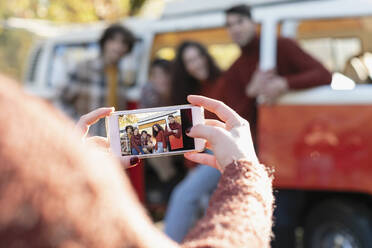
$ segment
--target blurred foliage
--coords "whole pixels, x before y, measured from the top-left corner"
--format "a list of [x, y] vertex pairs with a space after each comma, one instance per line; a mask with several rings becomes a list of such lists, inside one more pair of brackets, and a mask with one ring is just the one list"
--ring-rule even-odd
[[25, 70], [28, 55], [33, 43], [34, 36], [26, 30], [18, 29], [5, 29], [0, 31], [0, 71], [18, 80], [22, 80], [22, 76]]
[[119, 125], [120, 129], [123, 129], [128, 125], [136, 126], [138, 119], [136, 114], [126, 114], [128, 115], [123, 115], [119, 116]]
[[102, 20], [115, 21], [126, 16], [137, 14], [140, 9], [146, 0], [8, 0], [4, 1], [0, 1], [0, 19], [6, 19], [10, 17], [29, 18], [46, 19], [51, 21], [64, 22], [89, 22]]
[[[127, 16], [132, 15], [136, 15], [146, 0], [0, 0], [0, 22], [13, 17], [27, 19], [40, 19], [60, 23], [84, 23], [98, 21], [103, 21], [114, 22]], [[0, 24], [0, 71], [13, 77], [21, 81], [24, 73], [25, 64], [31, 47], [36, 36], [26, 30], [20, 29], [9, 29]]]

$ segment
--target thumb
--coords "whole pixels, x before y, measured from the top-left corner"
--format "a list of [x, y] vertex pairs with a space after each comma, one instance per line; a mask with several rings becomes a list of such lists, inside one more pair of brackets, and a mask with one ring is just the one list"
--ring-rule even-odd
[[106, 116], [109, 116], [114, 110], [114, 108], [98, 108], [80, 117], [80, 118], [76, 125], [76, 129], [80, 129], [82, 132], [84, 137], [85, 136], [86, 136], [89, 130], [89, 127], [97, 122], [102, 118]]
[[206, 125], [204, 124], [199, 124], [197, 125], [192, 127], [190, 131], [186, 134], [189, 136], [195, 138], [199, 138], [206, 139], [209, 143], [213, 145], [216, 142], [217, 138], [221, 136], [221, 135], [225, 135], [224, 132], [225, 130], [219, 127]]

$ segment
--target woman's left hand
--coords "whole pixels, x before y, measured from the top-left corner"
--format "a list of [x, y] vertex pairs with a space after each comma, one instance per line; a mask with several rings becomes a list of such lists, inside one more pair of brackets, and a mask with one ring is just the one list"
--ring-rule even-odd
[[[92, 111], [87, 114], [83, 115], [79, 120], [76, 125], [76, 129], [81, 132], [83, 140], [88, 143], [94, 145], [99, 148], [104, 152], [110, 153], [110, 143], [106, 137], [99, 136], [87, 137], [89, 130], [90, 126], [94, 125], [96, 123], [101, 119], [110, 115], [115, 109], [113, 108], [99, 108]], [[138, 165], [139, 161], [138, 157], [134, 156], [121, 156], [120, 159], [121, 164], [126, 168], [132, 167]]]
[[83, 140], [89, 143], [95, 144], [96, 145], [104, 150], [108, 152], [109, 150], [110, 145], [107, 138], [105, 137], [99, 136], [95, 136], [87, 138], [90, 126], [94, 125], [96, 123], [101, 119], [105, 117], [110, 115], [114, 110], [114, 108], [98, 108], [80, 117], [80, 118], [76, 125], [76, 129], [81, 131]]

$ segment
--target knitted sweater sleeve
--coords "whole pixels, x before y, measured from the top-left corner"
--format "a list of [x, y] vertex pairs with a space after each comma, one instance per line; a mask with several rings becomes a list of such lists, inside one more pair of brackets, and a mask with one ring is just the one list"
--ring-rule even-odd
[[208, 247], [256, 247], [265, 248], [270, 246], [273, 208], [272, 179], [263, 165], [259, 164], [254, 165], [247, 161], [242, 160], [228, 165], [223, 173], [217, 188], [211, 198], [209, 207], [206, 214], [189, 233], [181, 246], [185, 248]]

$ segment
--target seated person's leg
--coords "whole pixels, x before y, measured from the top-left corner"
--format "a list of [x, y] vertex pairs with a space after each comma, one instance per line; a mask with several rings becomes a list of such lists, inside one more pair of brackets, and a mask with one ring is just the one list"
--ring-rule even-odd
[[177, 242], [182, 242], [182, 241], [193, 224], [199, 205], [199, 201], [203, 195], [210, 193], [216, 188], [220, 177], [220, 172], [216, 169], [204, 165], [200, 165], [193, 171], [178, 185], [176, 187], [172, 193], [165, 218], [165, 233], [171, 238]]
[[139, 155], [139, 154], [135, 148], [132, 148], [132, 155]]
[[158, 143], [158, 148], [157, 153], [163, 153], [164, 151], [163, 143], [161, 142]]

